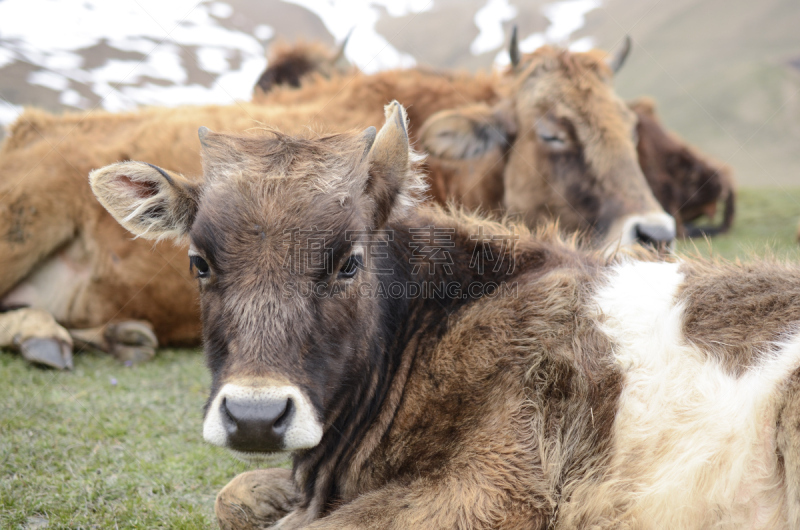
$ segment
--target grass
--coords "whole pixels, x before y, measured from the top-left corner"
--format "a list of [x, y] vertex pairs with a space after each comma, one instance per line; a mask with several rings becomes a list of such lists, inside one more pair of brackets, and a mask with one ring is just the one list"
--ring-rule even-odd
[[[107, 357], [85, 354], [76, 358], [76, 370], [68, 374], [28, 367], [17, 354], [0, 353], [0, 529], [37, 528], [47, 520], [49, 528], [96, 528], [100, 529], [153, 528], [189, 529], [214, 527], [213, 503], [216, 492], [248, 466], [235, 460], [224, 451], [203, 443], [201, 433], [201, 409], [208, 392], [209, 380], [200, 352], [189, 350], [164, 350], [149, 364], [127, 368]], [[798, 260], [800, 251], [794, 237], [800, 210], [800, 189], [782, 190], [743, 190], [739, 196], [737, 223], [731, 233], [697, 245], [700, 252], [732, 258], [763, 254], [766, 249], [781, 258]], [[680, 243], [679, 252], [693, 252], [694, 243]]]
[[[776, 189], [741, 189], [737, 196], [737, 213], [732, 230], [727, 234], [718, 236], [707, 242], [701, 239], [680, 242], [677, 247], [678, 254], [691, 254], [698, 252], [702, 255], [712, 255], [732, 259], [747, 259], [756, 256], [772, 255], [777, 258], [800, 261], [800, 246], [797, 241], [797, 230], [800, 219], [800, 188]], [[718, 216], [722, 214], [721, 207]], [[700, 224], [707, 224], [701, 220]]]
[[199, 351], [189, 350], [163, 350], [152, 363], [126, 368], [109, 357], [86, 354], [78, 356], [74, 372], [62, 373], [30, 367], [16, 355], [0, 352], [0, 384], [3, 388], [0, 417], [0, 529], [31, 528], [48, 520], [47, 528], [149, 529], [153, 528], [192, 529], [213, 527], [213, 497], [232, 477], [248, 468], [222, 450], [203, 443], [201, 432], [201, 412], [210, 382]]

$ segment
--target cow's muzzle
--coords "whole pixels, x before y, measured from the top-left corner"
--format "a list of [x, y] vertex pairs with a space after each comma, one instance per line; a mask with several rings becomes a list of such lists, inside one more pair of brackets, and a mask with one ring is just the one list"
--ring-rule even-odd
[[277, 452], [283, 450], [283, 441], [288, 425], [291, 421], [294, 410], [292, 398], [262, 403], [255, 403], [249, 400], [240, 400], [224, 398], [220, 404], [220, 414], [227, 436], [228, 446], [232, 449], [244, 452]]
[[620, 222], [615, 229], [610, 230], [611, 236], [608, 241], [611, 247], [619, 246], [626, 246], [638, 244], [653, 247], [660, 250], [667, 250], [671, 248], [676, 236], [676, 224], [673, 217], [661, 211], [649, 212], [651, 213], [630, 215]]
[[205, 440], [212, 444], [228, 448], [236, 452], [250, 455], [311, 448], [318, 444], [322, 436], [322, 426], [306, 396], [297, 387], [285, 385], [259, 385], [253, 384], [241, 385], [229, 383], [223, 386], [213, 400], [204, 420], [203, 431]]

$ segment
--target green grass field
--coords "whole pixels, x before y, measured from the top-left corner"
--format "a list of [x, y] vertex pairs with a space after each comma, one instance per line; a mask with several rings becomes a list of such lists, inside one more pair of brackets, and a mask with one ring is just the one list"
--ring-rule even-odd
[[[248, 468], [221, 450], [204, 444], [201, 433], [201, 412], [210, 382], [199, 351], [161, 351], [153, 363], [127, 368], [107, 357], [87, 354], [77, 356], [75, 372], [61, 373], [27, 366], [16, 354], [0, 353], [0, 528], [95, 528], [100, 529], [149, 528], [214, 528], [213, 503], [216, 492], [232, 477]], [[704, 241], [698, 242], [699, 251], [733, 258], [763, 254], [767, 249], [782, 259], [797, 259], [800, 255], [794, 236], [800, 212], [800, 189], [782, 190], [746, 190], [740, 193], [737, 223], [731, 234], [714, 239], [710, 250]], [[692, 243], [681, 243], [679, 251], [693, 251]]]
[[0, 352], [0, 384], [2, 391], [0, 438], [0, 528], [44, 528], [43, 522], [50, 521], [46, 528], [148, 529], [153, 528], [188, 529], [212, 527], [214, 494], [234, 476], [248, 468], [224, 451], [203, 443], [201, 431], [202, 406], [208, 392], [209, 380], [200, 351], [190, 350], [161, 351], [154, 362], [129, 368], [106, 356], [84, 354], [77, 357], [75, 372], [63, 373], [26, 366], [19, 356]]
[[767, 189], [743, 189], [737, 195], [737, 213], [733, 228], [728, 234], [718, 236], [707, 242], [701, 239], [680, 242], [677, 247], [678, 254], [692, 254], [697, 251], [704, 255], [712, 255], [732, 259], [746, 259], [756, 256], [772, 255], [776, 258], [798, 260], [800, 256], [800, 246], [796, 241], [798, 224], [800, 220], [800, 188], [791, 188]]

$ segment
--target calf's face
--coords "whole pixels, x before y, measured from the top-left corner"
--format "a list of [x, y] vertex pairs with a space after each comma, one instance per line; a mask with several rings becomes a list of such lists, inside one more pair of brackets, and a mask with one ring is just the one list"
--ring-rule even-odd
[[638, 242], [668, 245], [675, 237], [675, 220], [665, 213], [653, 195], [638, 164], [635, 142], [636, 116], [614, 92], [611, 82], [613, 71], [598, 52], [574, 53], [545, 46], [516, 63], [509, 73], [506, 99], [492, 109], [482, 104], [440, 113], [427, 120], [420, 134], [422, 146], [434, 156], [447, 158], [478, 159], [501, 148], [507, 151], [504, 172], [504, 204], [509, 213], [521, 217], [531, 226], [556, 217], [564, 229], [586, 232], [598, 247]]
[[369, 364], [366, 342], [377, 333], [376, 299], [360, 295], [377, 277], [366, 265], [375, 233], [412, 198], [420, 181], [411, 168], [404, 109], [395, 102], [387, 107], [387, 123], [377, 135], [373, 127], [360, 134], [345, 134], [309, 140], [270, 133], [257, 137], [233, 137], [201, 130], [204, 158], [204, 182], [195, 186], [179, 176], [139, 162], [119, 163], [91, 173], [92, 188], [103, 205], [131, 231], [144, 237], [189, 237], [190, 261], [199, 281], [207, 362], [212, 374], [212, 386], [204, 417], [204, 439], [247, 456], [311, 448], [319, 443], [343, 391], [359, 383]]

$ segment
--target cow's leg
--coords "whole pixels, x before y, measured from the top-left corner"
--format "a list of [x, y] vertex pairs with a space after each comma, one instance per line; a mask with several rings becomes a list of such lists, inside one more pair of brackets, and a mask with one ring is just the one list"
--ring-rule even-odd
[[150, 323], [143, 321], [123, 321], [93, 328], [83, 329], [70, 329], [69, 332], [74, 342], [77, 347], [94, 349], [109, 353], [122, 362], [129, 362], [137, 363], [152, 359], [158, 346], [158, 341]]
[[[421, 480], [407, 486], [391, 485], [359, 497], [335, 510], [329, 515], [312, 523], [295, 525], [291, 514], [281, 521], [280, 529], [304, 528], [309, 530], [334, 529], [384, 529], [403, 530], [411, 528], [503, 528], [507, 530], [531, 530], [548, 528], [549, 514], [533, 504], [512, 506], [501, 502], [487, 502], [487, 492], [476, 492], [473, 485], [463, 481], [454, 481], [447, 487], [432, 487]], [[501, 496], [509, 493], [501, 488], [495, 492]]]
[[791, 378], [784, 394], [785, 398], [778, 417], [777, 434], [777, 442], [778, 450], [783, 459], [787, 491], [789, 528], [800, 528], [800, 371], [796, 371]]
[[50, 314], [42, 310], [30, 308], [23, 308], [0, 313], [0, 348], [8, 348], [20, 351], [22, 355], [27, 361], [60, 369], [69, 369], [73, 368], [72, 355], [73, 342], [68, 331], [58, 324]]
[[509, 491], [510, 484], [480, 474], [476, 476], [465, 472], [457, 476], [441, 477], [435, 479], [422, 477], [406, 485], [394, 483], [364, 494], [337, 508], [321, 519], [315, 519], [311, 511], [300, 507], [279, 521], [276, 527], [282, 530], [307, 529], [371, 529], [375, 528], [402, 530], [413, 528], [500, 528], [508, 530], [530, 530], [546, 528], [553, 515], [552, 508], [544, 498], [531, 492]]
[[236, 477], [221, 490], [216, 499], [215, 511], [219, 525], [222, 530], [260, 530], [268, 528], [295, 508], [301, 498], [291, 477], [291, 471], [287, 469], [273, 468], [242, 473]]

